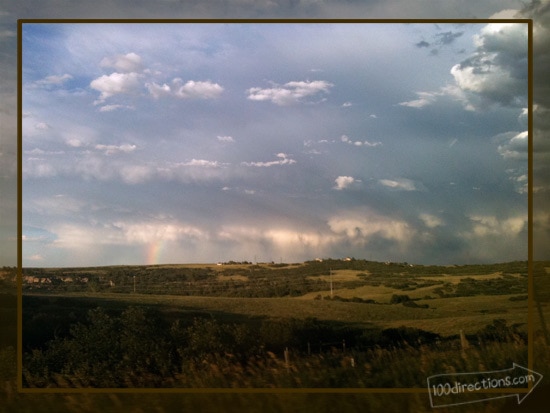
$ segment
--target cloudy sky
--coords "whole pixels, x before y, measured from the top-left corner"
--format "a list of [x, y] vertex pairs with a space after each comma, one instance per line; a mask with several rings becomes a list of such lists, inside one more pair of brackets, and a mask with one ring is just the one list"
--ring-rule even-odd
[[298, 23], [227, 24], [24, 24], [23, 29], [23, 262], [24, 266], [59, 266], [226, 261], [301, 261], [318, 257], [345, 257], [424, 263], [473, 263], [527, 259], [527, 24], [342, 24]]

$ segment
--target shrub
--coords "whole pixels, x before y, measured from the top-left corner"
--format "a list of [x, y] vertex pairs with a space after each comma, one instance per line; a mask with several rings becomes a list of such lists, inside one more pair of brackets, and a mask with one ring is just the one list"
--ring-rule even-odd
[[420, 305], [415, 302], [416, 301], [408, 300], [410, 301], [406, 301], [402, 302], [403, 306], [405, 306], [415, 308], [429, 308], [429, 305], [427, 304], [422, 304]]
[[410, 297], [407, 295], [405, 295], [393, 294], [390, 300], [390, 304], [394, 304], [403, 303], [409, 301], [410, 301]]
[[481, 329], [476, 333], [481, 341], [498, 341], [502, 342], [511, 341], [525, 341], [526, 338], [524, 334], [518, 331], [517, 326], [508, 326], [506, 320], [502, 319], [494, 319], [492, 323]]

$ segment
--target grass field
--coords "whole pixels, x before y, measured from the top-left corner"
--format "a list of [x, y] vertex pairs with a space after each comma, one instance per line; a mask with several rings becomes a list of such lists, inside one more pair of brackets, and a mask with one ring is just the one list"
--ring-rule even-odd
[[[255, 298], [205, 297], [163, 295], [96, 293], [65, 293], [59, 297], [81, 298], [94, 302], [99, 306], [115, 302], [131, 305], [142, 304], [159, 306], [166, 310], [182, 312], [196, 312], [233, 314], [237, 316], [293, 318], [302, 319], [312, 317], [322, 320], [351, 323], [355, 325], [389, 327], [407, 326], [414, 327], [444, 335], [458, 334], [461, 329], [468, 333], [473, 333], [498, 318], [505, 319], [510, 325], [515, 324], [526, 325], [528, 318], [527, 301], [509, 301], [513, 295], [463, 297], [422, 300], [416, 301], [420, 304], [428, 304], [430, 308], [413, 308], [397, 304], [372, 304], [323, 300], [315, 300], [311, 297], [285, 298]], [[383, 302], [397, 290], [381, 287], [375, 287], [377, 293], [367, 295]], [[357, 296], [359, 292], [353, 290], [345, 291], [336, 290], [335, 294], [343, 296]], [[55, 297], [55, 295], [31, 294], [35, 296]]]
[[[327, 260], [323, 262], [310, 262], [290, 264], [261, 263], [185, 264], [147, 266], [124, 266], [81, 268], [24, 269], [23, 275], [29, 274], [42, 281], [48, 278], [49, 283], [24, 283], [24, 295], [81, 298], [91, 302], [104, 303], [147, 304], [182, 312], [211, 312], [240, 317], [316, 318], [322, 320], [384, 327], [411, 326], [444, 335], [458, 334], [460, 330], [471, 333], [499, 318], [504, 319], [511, 325], [526, 325], [528, 317], [527, 284], [527, 262], [520, 262], [474, 266], [429, 266], [372, 262], [361, 260]], [[406, 296], [409, 303], [391, 303], [396, 295]], [[550, 267], [542, 263], [537, 266], [538, 272], [546, 274]]]
[[[405, 290], [390, 286], [399, 276], [410, 281], [433, 280], [458, 286], [467, 277], [481, 282], [491, 279], [498, 281], [505, 272], [521, 281], [516, 271], [491, 270], [476, 271], [472, 266], [462, 274], [433, 271], [428, 274], [390, 274], [385, 278], [375, 271], [364, 269], [342, 269], [333, 271], [333, 281], [341, 283], [332, 293], [347, 300], [356, 297], [374, 300], [378, 303], [389, 303], [394, 294], [406, 294], [418, 304], [428, 304], [430, 308], [413, 308], [398, 304], [379, 304], [314, 299], [320, 294], [324, 297], [330, 295], [326, 274], [310, 275], [312, 280], [325, 279], [325, 289], [292, 296], [272, 297], [252, 297], [190, 296], [169, 294], [115, 293], [106, 288], [101, 291], [71, 291], [25, 290], [24, 297], [40, 299], [36, 303], [47, 303], [42, 310], [69, 314], [72, 309], [81, 308], [83, 315], [88, 308], [125, 308], [130, 305], [150, 306], [181, 316], [211, 313], [220, 319], [275, 318], [293, 317], [303, 319], [311, 316], [327, 320], [338, 320], [365, 326], [375, 325], [388, 327], [409, 326], [455, 336], [460, 329], [472, 333], [488, 325], [495, 319], [505, 319], [509, 325], [527, 322], [527, 300], [509, 300], [525, 293], [439, 297], [434, 291], [441, 283]], [[418, 400], [411, 404], [409, 395], [391, 394], [374, 394], [366, 396], [354, 394], [333, 395], [329, 400], [324, 394], [296, 394], [292, 393], [249, 395], [242, 393], [222, 395], [162, 394], [146, 400], [141, 394], [75, 395], [55, 394], [40, 398], [17, 393], [15, 382], [15, 342], [9, 341], [9, 347], [0, 349], [0, 364], [8, 367], [0, 370], [5, 382], [6, 392], [0, 392], [0, 403], [6, 411], [61, 411], [116, 411], [173, 411], [183, 409], [193, 411], [218, 411], [232, 404], [237, 412], [254, 405], [257, 411], [263, 411], [266, 405], [278, 405], [281, 411], [323, 410], [326, 405], [337, 403], [339, 411], [432, 411], [424, 393], [415, 394]], [[458, 372], [470, 372], [482, 367], [509, 368], [512, 362], [526, 362], [524, 348], [516, 344], [493, 342], [483, 350], [475, 348], [466, 357], [450, 350], [426, 350], [382, 351], [369, 362], [365, 360], [356, 366], [371, 371], [370, 375], [361, 375], [361, 369], [354, 373], [368, 385], [371, 379], [376, 387], [393, 387], [408, 376], [412, 384], [419, 380], [424, 387], [426, 376], [452, 367]], [[307, 384], [307, 380], [333, 377], [350, 378], [349, 366], [322, 364], [318, 357], [299, 362], [291, 357], [291, 368], [286, 367], [281, 352], [266, 365], [250, 365], [259, 385], [283, 387], [299, 377]], [[534, 278], [537, 301], [532, 316], [535, 332], [535, 361], [533, 369], [547, 377], [549, 362], [548, 340], [544, 338], [545, 320], [550, 321], [550, 264], [537, 264]], [[229, 267], [204, 264], [200, 266], [165, 266], [167, 271], [212, 269], [212, 279], [224, 285], [228, 280], [245, 283], [256, 282], [250, 275], [249, 265]], [[246, 387], [251, 379], [239, 366], [231, 368], [223, 364], [206, 366], [194, 376], [175, 377], [183, 382], [196, 376], [196, 384], [215, 385], [226, 370], [233, 374], [233, 381], [223, 381]], [[487, 403], [454, 407], [453, 411], [478, 412], [516, 411], [517, 403], [515, 397]], [[533, 401], [538, 399], [540, 406], [547, 406], [547, 386], [543, 382], [521, 406], [530, 411], [546, 411], [533, 408]], [[9, 292], [0, 301], [2, 311], [6, 310], [4, 319], [15, 323], [15, 288], [10, 284]], [[92, 272], [108, 276], [111, 269], [97, 268], [93, 269], [59, 269], [66, 272], [88, 277]], [[265, 265], [264, 269], [282, 274], [289, 269]], [[380, 281], [378, 285], [363, 283], [374, 275]], [[37, 309], [31, 305], [24, 307], [29, 313]], [[290, 267], [303, 270], [305, 265]], [[59, 385], [63, 386], [63, 377], [59, 377]], [[310, 375], [312, 366], [317, 374]]]
[[[157, 360], [142, 366], [145, 382], [179, 386], [205, 385], [236, 386], [280, 385], [335, 386], [350, 385], [345, 352], [352, 352], [356, 359], [381, 369], [389, 363], [395, 368], [400, 365], [394, 358], [405, 357], [408, 364], [415, 363], [420, 355], [433, 360], [431, 367], [420, 375], [437, 372], [445, 367], [444, 358], [461, 350], [461, 332], [479, 349], [467, 363], [469, 368], [480, 363], [497, 368], [511, 360], [524, 362], [529, 316], [527, 293], [527, 263], [436, 267], [395, 263], [380, 263], [361, 260], [332, 260], [294, 264], [239, 263], [44, 269], [23, 269], [23, 322], [24, 352], [29, 368], [26, 376], [32, 386], [40, 386], [63, 372], [80, 378], [82, 386], [121, 383], [101, 376], [86, 360], [96, 358], [106, 371], [122, 367], [128, 380], [139, 380], [123, 359], [100, 359], [112, 349], [139, 357], [154, 353]], [[302, 357], [300, 379], [296, 381], [281, 360], [284, 348]], [[550, 318], [548, 298], [543, 293], [538, 303], [536, 331], [544, 331], [546, 317]], [[359, 385], [376, 385], [367, 372], [356, 373]], [[548, 265], [538, 265], [536, 280], [545, 285]], [[414, 368], [402, 385], [420, 380]], [[90, 342], [86, 337], [98, 344], [98, 349], [80, 350]], [[190, 369], [201, 379], [196, 383], [184, 372]], [[176, 373], [178, 379], [173, 383], [161, 371]], [[400, 378], [393, 372], [384, 379], [387, 384]], [[155, 323], [139, 312], [152, 310]], [[124, 341], [124, 337], [135, 337], [139, 345]], [[204, 361], [212, 370], [199, 372]], [[482, 361], [486, 345], [490, 360]], [[271, 365], [274, 371], [264, 374], [262, 369]], [[88, 385], [87, 374], [96, 379]], [[502, 338], [504, 347], [494, 347]], [[52, 370], [65, 365], [52, 376]]]

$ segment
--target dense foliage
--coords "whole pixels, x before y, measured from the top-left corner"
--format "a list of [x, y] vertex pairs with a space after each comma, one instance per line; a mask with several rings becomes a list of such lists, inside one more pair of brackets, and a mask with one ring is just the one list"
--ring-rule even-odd
[[[110, 314], [100, 307], [89, 310], [85, 321], [72, 323], [67, 334], [47, 341], [40, 347], [26, 349], [24, 361], [24, 384], [33, 387], [48, 387], [62, 380], [65, 385], [82, 387], [147, 387], [196, 385], [195, 376], [203, 377], [206, 385], [223, 387], [239, 385], [269, 386], [274, 378], [258, 372], [269, 366], [285, 375], [289, 373], [288, 359], [281, 357], [287, 352], [292, 353], [293, 363], [301, 365], [298, 381], [286, 376], [285, 385], [323, 387], [374, 386], [371, 373], [362, 369], [348, 371], [350, 366], [370, 364], [372, 368], [382, 369], [383, 364], [402, 352], [407, 355], [436, 351], [456, 351], [457, 342], [456, 337], [445, 339], [436, 334], [409, 327], [383, 329], [375, 328], [359, 328], [348, 325], [325, 322], [310, 318], [302, 320], [268, 318], [247, 323], [223, 323], [211, 317], [177, 318], [171, 322], [159, 312], [145, 307], [130, 306], [118, 314]], [[524, 343], [525, 337], [513, 327], [508, 327], [504, 320], [495, 320], [494, 324], [480, 330], [477, 336], [470, 337], [472, 343], [484, 343], [490, 341]], [[414, 386], [420, 383], [401, 381], [399, 385]], [[389, 387], [397, 384], [388, 382]]]

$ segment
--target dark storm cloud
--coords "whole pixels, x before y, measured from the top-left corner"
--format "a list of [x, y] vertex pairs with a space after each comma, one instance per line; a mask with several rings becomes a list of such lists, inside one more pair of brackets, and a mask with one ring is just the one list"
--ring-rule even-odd
[[435, 35], [436, 41], [436, 43], [443, 45], [448, 45], [453, 43], [457, 38], [461, 37], [464, 33], [465, 32], [456, 32], [449, 31], [442, 33], [438, 33]]
[[488, 24], [474, 40], [478, 48], [474, 54], [452, 68], [451, 72], [460, 89], [466, 93], [467, 97], [472, 105], [482, 107], [493, 104], [497, 104], [505, 106], [526, 107], [527, 69], [527, 25], [501, 24]]
[[430, 43], [427, 42], [423, 40], [419, 42], [414, 45], [419, 48], [428, 47], [430, 46]]
[[534, 70], [534, 93], [535, 103], [550, 109], [550, 78], [548, 75], [548, 69], [550, 66], [550, 51], [548, 47], [550, 40], [550, 3], [547, 1], [531, 1], [521, 13], [521, 17], [534, 19], [534, 35], [533, 41], [535, 61]]

